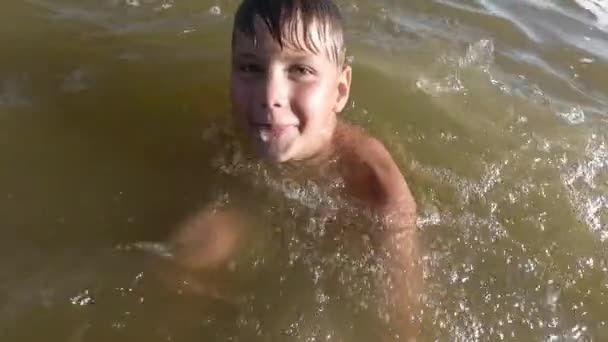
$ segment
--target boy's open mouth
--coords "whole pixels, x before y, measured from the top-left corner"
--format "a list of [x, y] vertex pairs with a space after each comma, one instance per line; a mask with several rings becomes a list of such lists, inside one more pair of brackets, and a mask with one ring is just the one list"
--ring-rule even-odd
[[262, 123], [251, 122], [251, 125], [259, 134], [260, 139], [264, 142], [280, 137], [284, 133], [292, 127], [297, 128], [297, 125], [291, 124]]

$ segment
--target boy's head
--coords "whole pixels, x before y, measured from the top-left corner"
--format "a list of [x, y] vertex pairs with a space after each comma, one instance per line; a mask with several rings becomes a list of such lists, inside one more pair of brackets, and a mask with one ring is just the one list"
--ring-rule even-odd
[[342, 110], [347, 102], [350, 88], [351, 70], [345, 63], [345, 51], [343, 37], [342, 19], [339, 10], [331, 0], [244, 0], [237, 11], [233, 29], [232, 50], [231, 97], [234, 114], [250, 135], [263, 155], [271, 160], [279, 162], [312, 158], [329, 148], [336, 125], [336, 114]]

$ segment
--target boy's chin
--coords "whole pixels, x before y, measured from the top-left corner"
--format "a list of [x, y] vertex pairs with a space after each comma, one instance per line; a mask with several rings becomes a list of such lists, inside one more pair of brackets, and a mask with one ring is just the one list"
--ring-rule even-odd
[[281, 163], [290, 161], [292, 159], [290, 155], [289, 151], [281, 151], [276, 149], [268, 148], [261, 147], [259, 150], [259, 155], [265, 160], [272, 163]]
[[288, 162], [292, 160], [287, 154], [263, 154], [263, 159], [269, 162], [278, 164]]
[[259, 140], [256, 142], [257, 148], [258, 156], [267, 161], [273, 163], [281, 163], [290, 161], [297, 157], [297, 151], [296, 142], [288, 139], [284, 139], [283, 141], [272, 141], [268, 143], [265, 143]]

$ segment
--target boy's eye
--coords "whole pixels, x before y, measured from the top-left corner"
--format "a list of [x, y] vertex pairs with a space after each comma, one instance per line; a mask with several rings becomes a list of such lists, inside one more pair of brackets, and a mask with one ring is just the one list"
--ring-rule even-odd
[[238, 65], [238, 70], [242, 72], [249, 73], [258, 73], [263, 72], [263, 67], [253, 63], [244, 63]]
[[313, 69], [305, 65], [297, 64], [299, 65], [294, 65], [289, 68], [289, 72], [297, 76], [303, 76], [314, 75], [314, 73], [315, 73]]

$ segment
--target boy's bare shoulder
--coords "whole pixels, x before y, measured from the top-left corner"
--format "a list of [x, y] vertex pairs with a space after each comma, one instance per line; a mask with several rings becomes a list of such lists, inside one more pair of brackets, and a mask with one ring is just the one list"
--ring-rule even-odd
[[404, 177], [390, 153], [381, 141], [365, 133], [359, 128], [352, 126], [345, 126], [343, 130], [343, 143], [348, 146], [345, 155], [347, 172], [352, 178], [352, 185], [362, 189], [366, 189], [367, 197], [372, 201], [374, 206], [379, 208], [387, 215], [399, 211], [415, 212], [415, 204]]

